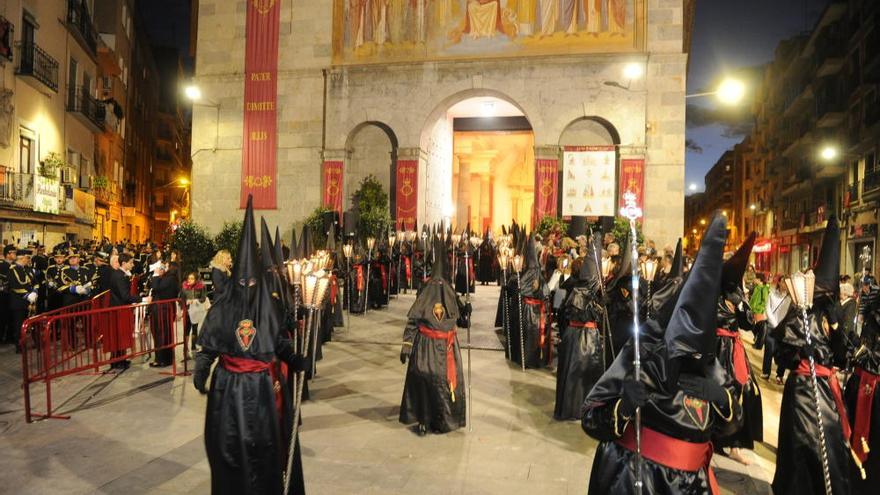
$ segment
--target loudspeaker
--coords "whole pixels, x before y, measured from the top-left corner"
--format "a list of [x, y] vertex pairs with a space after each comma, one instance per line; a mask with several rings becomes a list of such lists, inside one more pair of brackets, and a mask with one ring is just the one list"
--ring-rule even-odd
[[323, 227], [323, 231], [325, 234], [329, 233], [333, 225], [338, 225], [338, 213], [335, 211], [329, 211], [322, 214]]
[[359, 222], [359, 213], [353, 210], [348, 210], [343, 213], [343, 231], [345, 236], [353, 236], [356, 234]]

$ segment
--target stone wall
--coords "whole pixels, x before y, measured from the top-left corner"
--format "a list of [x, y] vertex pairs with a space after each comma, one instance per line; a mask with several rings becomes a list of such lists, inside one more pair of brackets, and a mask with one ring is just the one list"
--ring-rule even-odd
[[[662, 243], [673, 242], [682, 232], [684, 173], [684, 99], [687, 55], [682, 52], [682, 0], [649, 0], [648, 53], [629, 55], [589, 55], [475, 60], [335, 67], [331, 66], [332, 0], [285, 0], [281, 16], [281, 56], [279, 64], [279, 210], [259, 212], [285, 228], [319, 204], [321, 196], [321, 155], [323, 150], [345, 150], [353, 131], [365, 122], [380, 122], [392, 130], [401, 149], [415, 149], [420, 157], [419, 186], [419, 222], [437, 221], [451, 196], [451, 158], [451, 143], [444, 143], [435, 132], [450, 106], [472, 96], [496, 96], [518, 106], [534, 128], [536, 147], [557, 146], [567, 125], [583, 117], [598, 117], [612, 126], [622, 146], [646, 155], [646, 234]], [[241, 151], [245, 1], [201, 0], [196, 78], [206, 97], [220, 104], [218, 123], [214, 108], [197, 106], [194, 113], [193, 217], [216, 231], [225, 220], [240, 216], [238, 209]], [[611, 82], [627, 85], [622, 76], [625, 64], [633, 62], [646, 64], [646, 77], [625, 89], [605, 84]]]

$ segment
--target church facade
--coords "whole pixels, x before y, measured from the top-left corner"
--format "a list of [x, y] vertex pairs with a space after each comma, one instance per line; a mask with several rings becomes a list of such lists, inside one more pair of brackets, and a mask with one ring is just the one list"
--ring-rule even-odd
[[[270, 222], [289, 227], [323, 204], [342, 211], [351, 206], [351, 195], [365, 176], [374, 175], [390, 194], [391, 215], [400, 228], [447, 219], [484, 229], [515, 220], [531, 225], [547, 214], [594, 216], [614, 213], [626, 191], [635, 192], [644, 210], [644, 233], [659, 243], [673, 243], [682, 230], [683, 218], [687, 50], [694, 5], [688, 0], [200, 0], [195, 81], [205, 99], [194, 104], [192, 218], [216, 233], [224, 221], [238, 218], [244, 192], [270, 189], [274, 195], [261, 212]], [[258, 78], [245, 60], [254, 53], [247, 24], [267, 12], [274, 13], [278, 45], [273, 104], [246, 100], [247, 82]], [[254, 179], [249, 170], [262, 164], [253, 157], [253, 139], [266, 140], [265, 132], [254, 132], [249, 113], [268, 109], [276, 114], [270, 142], [276, 165]], [[576, 171], [602, 171], [609, 187], [593, 187], [596, 181], [575, 182]]]

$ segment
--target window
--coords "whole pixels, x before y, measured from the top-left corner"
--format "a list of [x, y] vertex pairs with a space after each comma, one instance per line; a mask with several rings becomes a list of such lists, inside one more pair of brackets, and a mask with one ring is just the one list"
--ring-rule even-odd
[[34, 133], [22, 127], [20, 131], [19, 158], [19, 172], [23, 174], [34, 174], [34, 159], [35, 145]]
[[86, 158], [81, 158], [81, 162], [78, 175], [79, 183], [79, 188], [85, 189], [89, 187], [89, 180], [91, 175], [92, 169], [91, 162]]
[[[82, 176], [81, 157], [79, 153], [71, 149], [67, 149], [67, 162], [76, 175], [81, 188], [82, 186]], [[86, 177], [86, 182], [88, 179]]]
[[[34, 44], [35, 33], [36, 29], [34, 20], [32, 15], [26, 11], [23, 12], [22, 27], [21, 44], [25, 47], [32, 47]], [[30, 63], [34, 62], [31, 58]]]
[[68, 106], [71, 108], [75, 108], [76, 95], [77, 75], [78, 72], [77, 61], [71, 56], [68, 68], [68, 80], [67, 84], [68, 94]]

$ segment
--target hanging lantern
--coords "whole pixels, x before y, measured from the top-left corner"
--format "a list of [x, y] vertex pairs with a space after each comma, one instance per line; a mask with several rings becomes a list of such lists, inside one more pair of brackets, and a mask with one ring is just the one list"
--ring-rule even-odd
[[311, 275], [305, 276], [304, 293], [303, 301], [305, 305], [309, 307], [313, 307], [315, 303], [313, 303], [318, 280], [317, 276]]
[[812, 270], [808, 270], [806, 273], [798, 272], [785, 279], [785, 282], [793, 302], [799, 307], [809, 309], [812, 307], [815, 287], [815, 276]]
[[517, 273], [521, 273], [523, 266], [523, 258], [521, 255], [517, 255], [512, 258], [512, 266], [513, 270]]
[[346, 259], [351, 259], [352, 255], [352, 245], [350, 244], [347, 244], [343, 245], [343, 253]]
[[506, 271], [508, 267], [509, 262], [509, 258], [505, 252], [502, 252], [499, 256], [498, 258], [501, 269]]
[[653, 282], [655, 278], [658, 264], [654, 259], [649, 258], [639, 263], [642, 276], [645, 280], [649, 282]]

